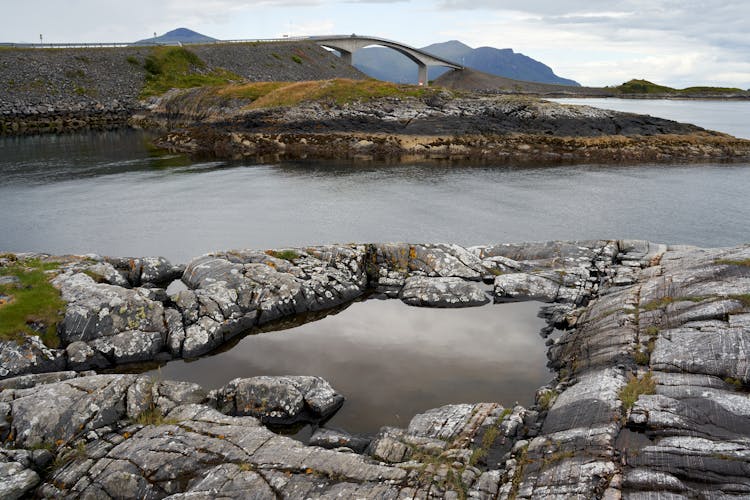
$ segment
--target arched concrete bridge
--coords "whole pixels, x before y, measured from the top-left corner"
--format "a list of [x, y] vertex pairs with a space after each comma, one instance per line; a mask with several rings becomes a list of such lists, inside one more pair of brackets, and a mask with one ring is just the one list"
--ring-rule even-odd
[[388, 47], [401, 53], [416, 63], [419, 70], [419, 83], [426, 86], [428, 82], [428, 66], [443, 66], [455, 69], [463, 69], [463, 66], [456, 63], [430, 54], [423, 51], [395, 41], [374, 37], [352, 35], [348, 36], [342, 35], [335, 36], [313, 36], [308, 39], [324, 47], [338, 51], [343, 61], [351, 65], [353, 53], [360, 49], [374, 45]]

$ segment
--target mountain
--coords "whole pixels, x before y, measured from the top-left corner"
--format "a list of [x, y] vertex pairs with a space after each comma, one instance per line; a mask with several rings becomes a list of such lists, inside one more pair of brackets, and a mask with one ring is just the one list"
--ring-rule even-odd
[[178, 28], [155, 38], [150, 38], [137, 41], [135, 44], [168, 43], [174, 43], [178, 42], [183, 43], [205, 43], [217, 41], [215, 39], [186, 28]]
[[[494, 75], [516, 80], [563, 85], [580, 86], [575, 81], [557, 76], [550, 67], [525, 55], [515, 52], [511, 49], [498, 49], [490, 47], [471, 48], [459, 41], [455, 40], [431, 45], [420, 49], [445, 59], [451, 60], [470, 68]], [[379, 47], [373, 47], [357, 51], [354, 55], [354, 65], [361, 71], [375, 78], [400, 83], [416, 83], [417, 75], [415, 64], [405, 56], [390, 49]], [[432, 81], [450, 70], [441, 67], [434, 67], [429, 69], [429, 76]]]

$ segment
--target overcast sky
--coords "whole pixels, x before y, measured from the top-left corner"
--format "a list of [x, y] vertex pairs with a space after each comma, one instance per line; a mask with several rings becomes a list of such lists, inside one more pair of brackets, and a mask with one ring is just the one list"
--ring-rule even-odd
[[746, 0], [600, 0], [596, 2], [579, 0], [415, 0], [276, 0], [0, 0], [0, 42], [35, 42], [42, 33], [46, 42], [132, 41], [183, 26], [219, 39], [276, 37], [281, 35], [350, 34], [369, 34], [397, 40], [416, 46], [457, 39], [473, 47], [486, 46], [510, 48], [550, 65], [558, 75], [574, 79], [585, 85], [616, 85], [634, 77], [674, 86], [715, 85], [750, 88], [750, 2]]

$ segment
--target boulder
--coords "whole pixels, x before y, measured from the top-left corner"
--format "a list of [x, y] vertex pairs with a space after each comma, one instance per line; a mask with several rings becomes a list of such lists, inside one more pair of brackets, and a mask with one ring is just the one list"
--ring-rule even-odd
[[345, 398], [339, 394], [323, 378], [306, 376], [261, 376], [247, 379], [236, 379], [211, 394], [221, 412], [231, 415], [248, 415], [256, 417], [266, 424], [289, 425], [301, 422], [317, 422], [327, 419], [341, 407]]

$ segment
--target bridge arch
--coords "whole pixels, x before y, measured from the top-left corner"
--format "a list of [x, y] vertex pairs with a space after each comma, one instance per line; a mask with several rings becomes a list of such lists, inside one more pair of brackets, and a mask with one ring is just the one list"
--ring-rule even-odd
[[417, 64], [419, 72], [419, 83], [426, 86], [428, 82], [428, 66], [443, 66], [455, 69], [463, 69], [463, 66], [456, 63], [425, 52], [419, 49], [394, 41], [375, 37], [351, 35], [347, 36], [336, 35], [338, 36], [314, 37], [309, 38], [319, 45], [339, 52], [344, 62], [351, 65], [353, 53], [360, 49], [372, 46], [380, 46], [390, 48], [404, 55]]

